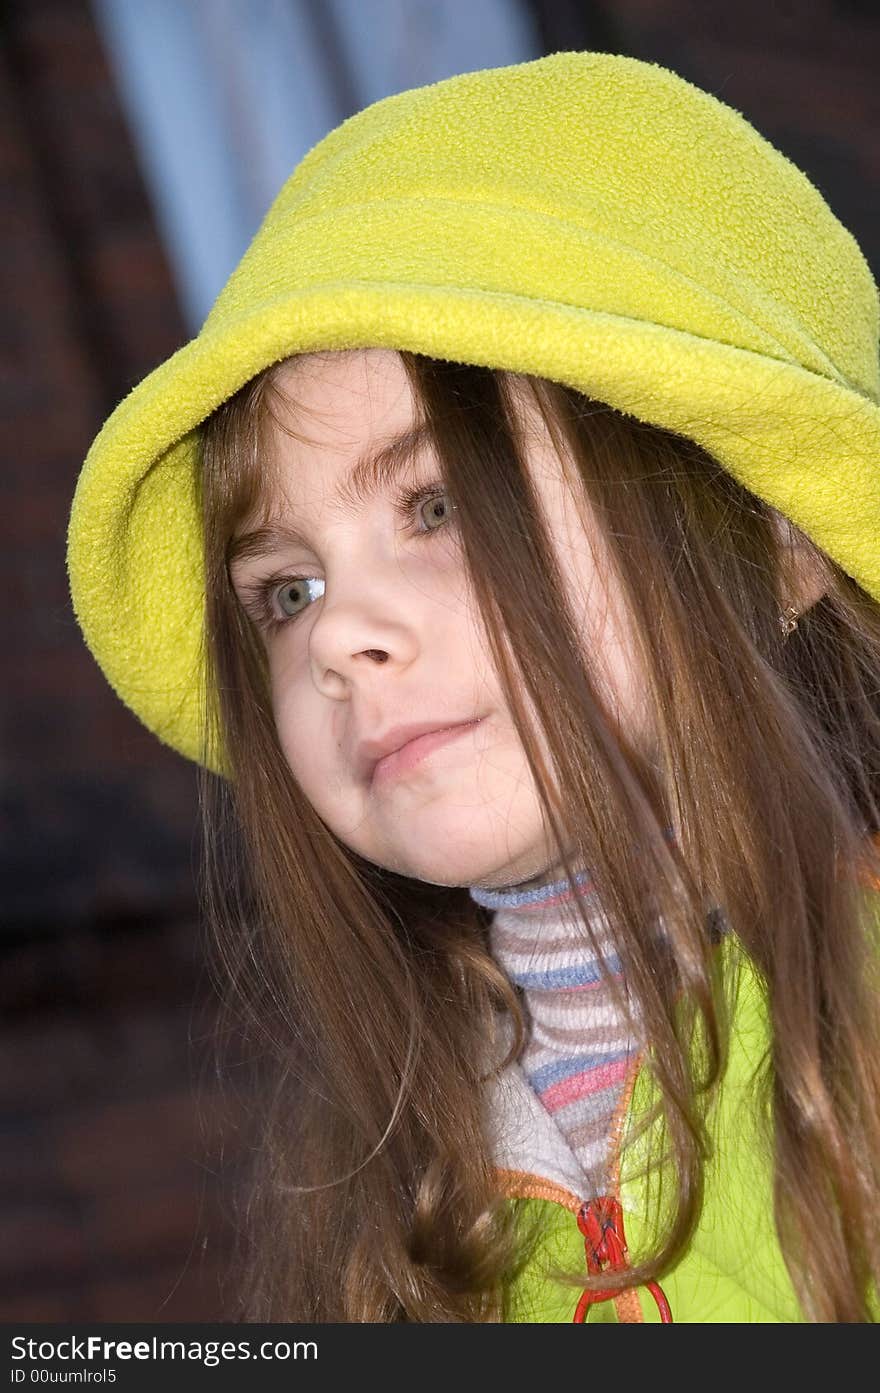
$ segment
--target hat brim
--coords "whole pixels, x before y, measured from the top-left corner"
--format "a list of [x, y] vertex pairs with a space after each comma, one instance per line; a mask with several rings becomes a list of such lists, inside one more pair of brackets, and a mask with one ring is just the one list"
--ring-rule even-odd
[[357, 348], [404, 349], [454, 361], [539, 375], [570, 385], [640, 420], [678, 432], [705, 447], [741, 483], [792, 520], [874, 597], [880, 600], [880, 407], [861, 393], [799, 365], [656, 323], [512, 294], [440, 286], [336, 283], [286, 294], [205, 330], [142, 381], [114, 411], [89, 451], [73, 498], [68, 534], [68, 567], [73, 607], [90, 649], [116, 692], [158, 738], [185, 756], [223, 773], [223, 752], [206, 748], [203, 721], [204, 568], [196, 489], [199, 427], [214, 410], [263, 369], [291, 354]]

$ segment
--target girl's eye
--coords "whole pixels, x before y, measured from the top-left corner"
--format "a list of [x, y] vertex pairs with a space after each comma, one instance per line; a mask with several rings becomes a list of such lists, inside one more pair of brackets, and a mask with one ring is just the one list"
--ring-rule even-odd
[[[241, 587], [243, 607], [259, 627], [273, 633], [294, 619], [308, 607], [307, 600], [319, 598], [324, 594], [324, 582], [321, 578], [301, 576], [275, 576]], [[442, 483], [436, 482], [428, 486], [414, 487], [403, 490], [396, 500], [395, 509], [397, 514], [407, 520], [415, 513], [426, 524], [417, 527], [413, 536], [424, 537], [441, 530], [456, 510]]]

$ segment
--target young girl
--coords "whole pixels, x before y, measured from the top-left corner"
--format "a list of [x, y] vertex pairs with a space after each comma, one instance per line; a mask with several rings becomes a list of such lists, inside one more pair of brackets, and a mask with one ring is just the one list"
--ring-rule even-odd
[[96, 440], [79, 480], [68, 536], [72, 601], [90, 647], [114, 688], [158, 737], [204, 768], [205, 905], [229, 1002], [244, 1003], [267, 1078], [241, 1312], [255, 1321], [875, 1320], [880, 1252], [880, 1033], [876, 965], [880, 752], [880, 432], [877, 290], [857, 245], [807, 179], [731, 108], [662, 67], [610, 54], [561, 52], [535, 62], [463, 75], [383, 100], [346, 121], [311, 150], [282, 191], [198, 336], [129, 395]]

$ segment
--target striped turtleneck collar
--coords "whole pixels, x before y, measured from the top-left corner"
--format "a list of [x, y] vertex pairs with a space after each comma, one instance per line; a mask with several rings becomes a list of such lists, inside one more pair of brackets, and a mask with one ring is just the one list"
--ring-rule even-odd
[[[520, 989], [529, 1032], [520, 1062], [529, 1083], [565, 1138], [582, 1171], [585, 1197], [603, 1193], [609, 1181], [608, 1168], [612, 1121], [623, 1091], [631, 1057], [639, 1047], [638, 1026], [623, 1007], [626, 995], [619, 961], [590, 871], [583, 868], [567, 878], [536, 886], [525, 883], [496, 891], [471, 886], [469, 893], [476, 903], [493, 912], [488, 934], [491, 953], [513, 985]], [[593, 931], [594, 948], [572, 903], [577, 897]]]
[[[528, 881], [499, 890], [491, 890], [476, 886], [469, 887], [469, 894], [474, 901], [483, 907], [494, 910], [518, 909], [529, 906], [573, 899], [576, 893], [587, 893], [592, 887], [592, 876], [589, 870], [583, 869], [576, 872], [572, 880], [565, 878], [535, 886]], [[666, 841], [674, 844], [675, 839], [673, 827], [665, 827], [663, 834]]]
[[500, 891], [471, 887], [469, 892], [473, 900], [483, 907], [494, 910], [517, 909], [534, 905], [544, 905], [573, 899], [576, 892], [588, 889], [592, 883], [591, 872], [584, 870], [576, 873], [573, 880], [564, 879], [531, 888], [516, 886]]

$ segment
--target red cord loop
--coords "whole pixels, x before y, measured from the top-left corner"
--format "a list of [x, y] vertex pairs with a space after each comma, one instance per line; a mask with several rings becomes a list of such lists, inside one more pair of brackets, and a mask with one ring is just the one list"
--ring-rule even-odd
[[[584, 1237], [587, 1272], [593, 1277], [607, 1271], [625, 1270], [628, 1264], [621, 1203], [613, 1196], [601, 1196], [582, 1205], [577, 1216], [578, 1228]], [[573, 1322], [584, 1322], [589, 1306], [619, 1296], [621, 1289], [584, 1290], [578, 1301], [573, 1318]], [[668, 1301], [658, 1283], [650, 1282], [647, 1287], [657, 1303], [662, 1323], [673, 1323]]]

